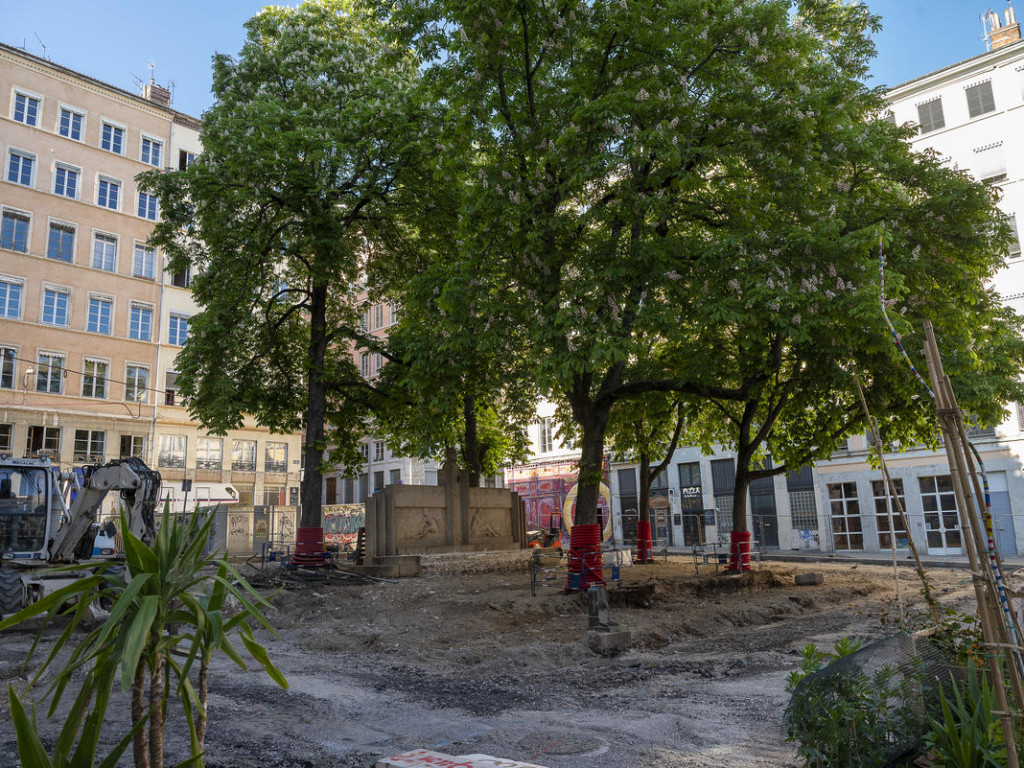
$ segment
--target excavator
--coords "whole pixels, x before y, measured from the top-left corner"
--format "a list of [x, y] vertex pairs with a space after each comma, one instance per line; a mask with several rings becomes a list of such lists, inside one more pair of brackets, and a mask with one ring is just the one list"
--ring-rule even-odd
[[157, 535], [155, 510], [159, 502], [161, 474], [148, 468], [142, 460], [134, 457], [62, 471], [46, 458], [15, 458], [0, 453], [0, 616], [13, 613], [77, 578], [72, 572], [49, 573], [47, 568], [91, 559], [97, 529], [96, 520], [103, 501], [110, 491], [119, 491], [130, 531], [149, 546]]

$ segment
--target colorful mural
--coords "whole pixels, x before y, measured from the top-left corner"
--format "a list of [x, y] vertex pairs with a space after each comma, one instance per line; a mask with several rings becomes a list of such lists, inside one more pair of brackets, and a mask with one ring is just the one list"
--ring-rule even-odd
[[[578, 467], [574, 460], [560, 461], [516, 466], [506, 472], [506, 483], [508, 488], [518, 494], [524, 501], [527, 530], [547, 529], [557, 525], [566, 534], [570, 533], [574, 522], [575, 501], [578, 490]], [[600, 484], [599, 513], [603, 528], [603, 537], [606, 541], [612, 538], [611, 507], [611, 495], [609, 487], [609, 460], [606, 456], [603, 465], [604, 481]]]
[[343, 504], [341, 505], [326, 505], [322, 506], [324, 537], [325, 542], [329, 544], [337, 544], [341, 550], [350, 550], [355, 548], [359, 529], [365, 525], [365, 510], [363, 504]]

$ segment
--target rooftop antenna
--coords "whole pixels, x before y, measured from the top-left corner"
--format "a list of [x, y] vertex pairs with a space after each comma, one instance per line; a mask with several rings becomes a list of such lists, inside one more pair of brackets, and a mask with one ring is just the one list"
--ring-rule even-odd
[[46, 49], [46, 45], [44, 44], [42, 40], [37, 33], [34, 33], [42, 48], [43, 53], [42, 54], [42, 58], [47, 59]]
[[153, 60], [147, 60], [147, 67], [150, 71], [150, 84], [155, 84], [155, 73], [156, 65]]

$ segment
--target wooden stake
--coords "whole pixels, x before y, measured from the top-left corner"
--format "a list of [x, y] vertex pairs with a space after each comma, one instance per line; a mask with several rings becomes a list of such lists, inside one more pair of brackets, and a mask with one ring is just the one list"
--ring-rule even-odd
[[971, 461], [960, 435], [967, 439], [962, 427], [962, 415], [957, 405], [947, 378], [944, 373], [931, 322], [926, 320], [924, 326], [926, 341], [924, 350], [935, 399], [936, 411], [942, 432], [959, 514], [962, 543], [969, 559], [979, 616], [986, 648], [998, 652], [985, 654], [988, 676], [996, 695], [999, 716], [1007, 750], [1008, 768], [1020, 768], [1014, 738], [1014, 715], [1010, 710], [1003, 674], [1004, 670], [1010, 676], [1015, 692], [1021, 691], [1020, 671], [1008, 650], [998, 645], [1012, 642], [1007, 636], [1005, 623], [997, 620], [998, 607], [994, 577], [987, 557], [981, 557], [977, 547], [980, 531], [980, 523], [968, 485], [966, 468]]

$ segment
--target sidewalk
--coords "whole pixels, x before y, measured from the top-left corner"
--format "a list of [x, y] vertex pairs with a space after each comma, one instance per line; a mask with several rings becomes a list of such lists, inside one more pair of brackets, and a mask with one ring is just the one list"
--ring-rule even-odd
[[[761, 561], [771, 561], [809, 563], [850, 564], [892, 565], [892, 553], [826, 553], [815, 550], [778, 550], [768, 549], [761, 551]], [[964, 555], [937, 556], [921, 555], [921, 561], [924, 568], [957, 568], [967, 570], [969, 566], [968, 556]], [[1024, 556], [1014, 555], [1001, 558], [1004, 570], [1010, 572], [1024, 567]], [[914, 563], [912, 556], [907, 552], [899, 551], [897, 555], [897, 564], [913, 567]], [[668, 547], [669, 554], [689, 557], [692, 553], [689, 548]]]

